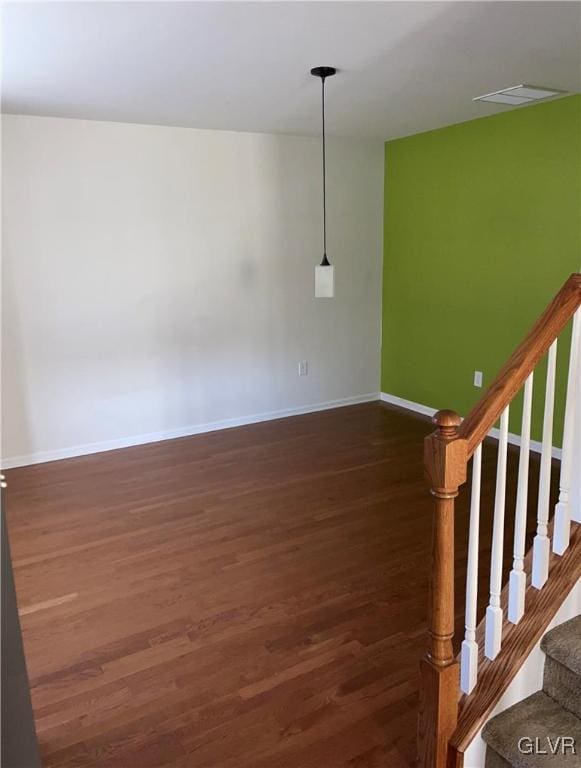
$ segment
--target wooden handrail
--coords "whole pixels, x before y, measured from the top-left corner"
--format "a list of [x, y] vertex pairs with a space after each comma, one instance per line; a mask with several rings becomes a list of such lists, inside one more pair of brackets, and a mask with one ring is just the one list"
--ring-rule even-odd
[[420, 768], [449, 768], [451, 739], [458, 723], [459, 665], [453, 653], [454, 613], [454, 509], [459, 487], [466, 482], [468, 461], [518, 392], [543, 356], [581, 305], [581, 274], [575, 272], [567, 281], [500, 372], [479, 402], [464, 421], [454, 411], [439, 411], [434, 418], [437, 429], [425, 439], [424, 463], [434, 502], [432, 566], [428, 627], [429, 631], [429, 648], [420, 665], [420, 706], [418, 728], [418, 755]]
[[488, 434], [505, 409], [522, 387], [530, 374], [572, 317], [581, 304], [581, 273], [574, 273], [568, 279], [528, 334], [506, 363], [483, 396], [462, 423], [459, 429], [459, 436], [467, 441], [468, 459], [472, 456], [475, 450]]

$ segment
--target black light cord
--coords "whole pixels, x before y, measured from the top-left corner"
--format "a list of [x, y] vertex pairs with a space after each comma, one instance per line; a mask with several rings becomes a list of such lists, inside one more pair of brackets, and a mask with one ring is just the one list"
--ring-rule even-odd
[[322, 159], [323, 181], [323, 228], [324, 250], [323, 259], [321, 265], [326, 266], [329, 264], [326, 252], [326, 147], [325, 124], [325, 77], [321, 77], [322, 85]]
[[323, 184], [323, 257], [320, 266], [330, 266], [326, 252], [327, 239], [326, 216], [326, 137], [325, 114], [325, 81], [326, 77], [334, 75], [337, 71], [334, 67], [324, 66], [320, 66], [311, 69], [311, 74], [321, 78], [321, 104], [322, 126], [322, 162]]

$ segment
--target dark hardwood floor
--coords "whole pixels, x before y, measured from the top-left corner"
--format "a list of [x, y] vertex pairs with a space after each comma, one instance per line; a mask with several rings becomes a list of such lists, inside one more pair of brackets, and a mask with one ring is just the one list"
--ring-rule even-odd
[[[422, 439], [431, 428], [428, 421], [377, 402], [202, 435], [9, 471], [6, 504], [19, 605], [37, 729], [45, 768], [409, 768], [414, 762], [418, 660], [425, 647], [431, 504], [422, 476]], [[466, 492], [457, 506], [457, 627], [462, 625], [467, 529]], [[482, 553], [489, 553], [496, 450], [486, 447], [483, 474]], [[515, 455], [510, 452], [509, 499], [514, 495]], [[486, 605], [487, 568], [482, 569], [481, 609]], [[512, 542], [511, 515], [506, 526], [507, 552]]]

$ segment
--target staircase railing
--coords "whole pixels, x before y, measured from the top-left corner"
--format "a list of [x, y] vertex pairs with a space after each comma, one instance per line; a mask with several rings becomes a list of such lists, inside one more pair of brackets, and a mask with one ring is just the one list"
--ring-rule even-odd
[[[475, 407], [464, 420], [453, 411], [439, 411], [433, 419], [438, 429], [425, 439], [425, 469], [434, 499], [431, 592], [429, 610], [429, 649], [420, 666], [420, 708], [418, 738], [419, 764], [421, 768], [446, 768], [449, 764], [449, 743], [457, 724], [459, 693], [471, 694], [478, 682], [478, 646], [476, 637], [482, 443], [499, 419], [500, 425], [490, 571], [490, 594], [485, 620], [484, 655], [495, 660], [502, 646], [504, 616], [500, 601], [502, 586], [507, 459], [510, 404], [522, 389], [523, 401], [512, 570], [509, 579], [508, 621], [517, 624], [525, 612], [526, 574], [524, 568], [534, 374], [541, 359], [547, 354], [547, 363], [536, 535], [533, 543], [532, 586], [540, 590], [549, 577], [550, 541], [548, 531], [557, 351], [558, 338], [573, 318], [561, 456], [559, 500], [555, 512], [553, 535], [553, 552], [563, 555], [569, 545], [571, 512], [570, 495], [572, 478], [580, 479], [581, 467], [572, 466], [581, 453], [581, 274], [572, 274]], [[470, 459], [472, 463], [471, 499], [466, 586], [466, 630], [459, 660], [454, 653], [454, 511], [459, 489], [467, 480]]]

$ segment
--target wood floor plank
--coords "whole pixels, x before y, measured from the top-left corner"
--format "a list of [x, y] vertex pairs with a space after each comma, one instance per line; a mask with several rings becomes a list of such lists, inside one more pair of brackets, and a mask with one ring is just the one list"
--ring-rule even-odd
[[[422, 439], [432, 427], [428, 421], [384, 404], [373, 403], [8, 471], [6, 506], [34, 711], [45, 768], [379, 768], [409, 768], [414, 762], [418, 661], [426, 642], [426, 614], [432, 508], [422, 475]], [[483, 564], [489, 556], [496, 452], [492, 444], [484, 450], [481, 550]], [[467, 530], [467, 493], [457, 500], [457, 626], [462, 626]], [[532, 460], [529, 538], [533, 527], [537, 462]], [[508, 499], [515, 493], [516, 455], [510, 451]], [[486, 604], [488, 571], [483, 567], [480, 580], [479, 614]], [[506, 524], [507, 552], [511, 546], [512, 522]]]

